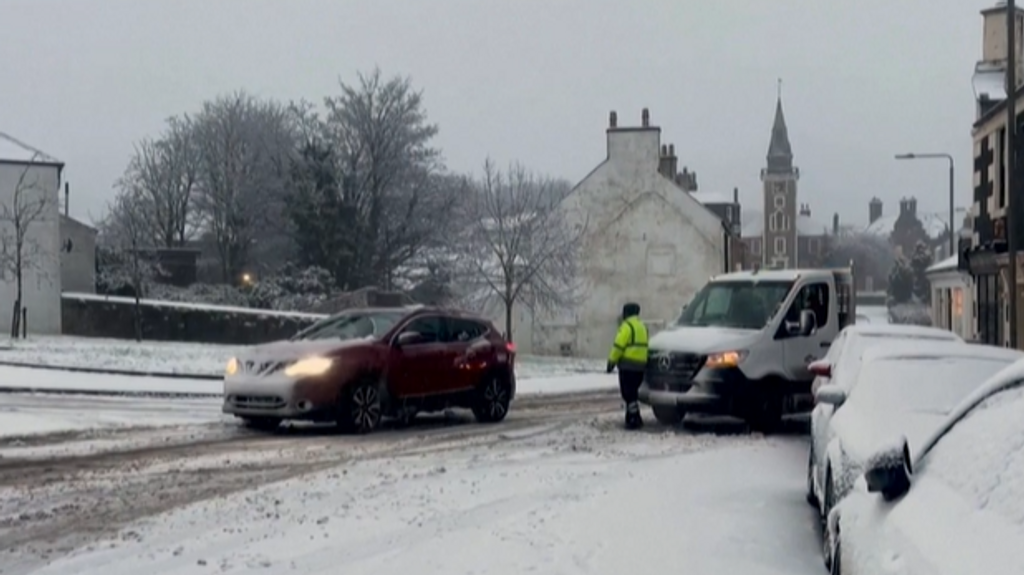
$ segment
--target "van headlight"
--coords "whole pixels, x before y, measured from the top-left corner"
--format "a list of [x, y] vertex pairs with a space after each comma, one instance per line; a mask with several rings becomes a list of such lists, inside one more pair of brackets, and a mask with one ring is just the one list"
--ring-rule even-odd
[[285, 375], [289, 377], [309, 377], [322, 375], [330, 369], [333, 364], [333, 360], [329, 358], [315, 356], [303, 359], [291, 365], [284, 370]]
[[225, 369], [225, 376], [231, 376], [235, 374], [239, 371], [239, 363], [237, 359], [233, 357], [227, 363]]
[[715, 369], [730, 368], [738, 366], [745, 358], [748, 352], [745, 350], [734, 350], [708, 354], [704, 367]]

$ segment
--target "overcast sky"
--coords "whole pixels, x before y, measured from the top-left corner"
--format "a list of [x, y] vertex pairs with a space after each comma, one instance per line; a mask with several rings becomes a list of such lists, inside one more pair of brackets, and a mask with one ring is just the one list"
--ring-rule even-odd
[[476, 171], [488, 154], [500, 162], [519, 160], [536, 170], [578, 181], [604, 158], [608, 111], [617, 109], [620, 125], [639, 125], [641, 108], [650, 108], [652, 123], [662, 127], [663, 143], [674, 143], [681, 163], [697, 172], [701, 191], [729, 191], [738, 186], [745, 206], [760, 210], [760, 169], [764, 166], [779, 77], [783, 78], [783, 100], [796, 162], [801, 170], [799, 201], [810, 204], [815, 218], [827, 224], [836, 210], [844, 222], [866, 224], [869, 198], [882, 197], [887, 214], [896, 212], [900, 196], [917, 195], [920, 211], [946, 211], [947, 173], [942, 161], [896, 162], [892, 154], [907, 151], [951, 152], [957, 158], [957, 204], [970, 202], [973, 102], [971, 74], [981, 51], [982, 10], [996, 0], [859, 0], [852, 2], [795, 0], [0, 0], [0, 128], [66, 162], [73, 216], [88, 220], [101, 214], [137, 140], [158, 133], [166, 116], [197, 110], [203, 100], [241, 87], [266, 98], [315, 100], [337, 92], [337, 82], [379, 65], [386, 75], [409, 75], [424, 95], [429, 117], [441, 127], [438, 140], [451, 170]]

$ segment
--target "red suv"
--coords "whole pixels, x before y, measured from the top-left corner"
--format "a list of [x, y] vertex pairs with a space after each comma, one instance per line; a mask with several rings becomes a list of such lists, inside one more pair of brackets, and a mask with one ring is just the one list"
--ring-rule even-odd
[[242, 418], [249, 427], [274, 430], [284, 419], [336, 422], [342, 428], [362, 434], [374, 430], [385, 415], [407, 423], [419, 412], [439, 411], [451, 407], [470, 408], [479, 422], [499, 422], [505, 418], [515, 393], [514, 346], [506, 341], [490, 321], [467, 313], [445, 309], [414, 307], [349, 310], [320, 321], [288, 340], [260, 345], [229, 361], [225, 371], [223, 412]]

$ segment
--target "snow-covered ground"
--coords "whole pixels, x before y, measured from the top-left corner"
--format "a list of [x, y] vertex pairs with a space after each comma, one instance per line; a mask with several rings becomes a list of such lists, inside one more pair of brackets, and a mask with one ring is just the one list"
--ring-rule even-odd
[[[167, 426], [221, 421], [219, 396], [222, 392], [222, 383], [218, 381], [78, 373], [55, 370], [0, 366], [0, 388], [33, 389], [41, 394], [7, 393], [0, 394], [0, 437], [71, 431], [83, 429], [141, 426]], [[618, 387], [616, 375], [599, 373], [529, 378], [518, 382], [517, 393], [522, 396], [536, 396], [594, 391], [613, 391]], [[161, 395], [182, 394], [211, 395], [203, 399], [162, 399], [88, 396], [95, 392], [135, 394], [142, 392]], [[75, 395], [66, 398], [42, 393], [47, 391], [82, 392], [83, 396]]]
[[[82, 338], [66, 336], [37, 336], [26, 340], [7, 341], [0, 349], [0, 362], [14, 362], [49, 366], [123, 370], [145, 373], [169, 373], [190, 375], [221, 376], [229, 358], [237, 355], [245, 347], [241, 346], [190, 343], [180, 342], [135, 341], [94, 338]], [[521, 355], [517, 358], [518, 364], [517, 372], [521, 379], [586, 372], [603, 372], [604, 362], [600, 360]]]
[[564, 574], [682, 573], [817, 574], [822, 572], [813, 510], [802, 499], [805, 438], [717, 434], [706, 430], [672, 431], [652, 425], [639, 434], [624, 431], [614, 401], [598, 413], [563, 409], [521, 413], [498, 426], [425, 427], [361, 437], [248, 438], [152, 459], [58, 461], [0, 473], [0, 571], [7, 575], [244, 573], [351, 574]]

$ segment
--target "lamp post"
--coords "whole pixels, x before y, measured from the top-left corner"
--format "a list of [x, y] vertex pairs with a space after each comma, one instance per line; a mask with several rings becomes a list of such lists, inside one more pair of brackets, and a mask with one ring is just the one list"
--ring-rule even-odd
[[951, 154], [943, 153], [909, 153], [896, 155], [894, 159], [901, 160], [932, 159], [944, 159], [948, 160], [949, 184], [949, 246], [948, 258], [956, 253], [955, 248], [955, 226], [954, 221], [955, 183], [955, 168], [954, 159]]

